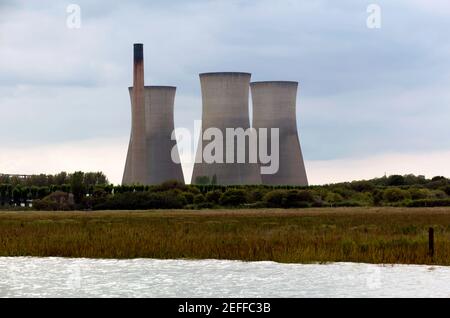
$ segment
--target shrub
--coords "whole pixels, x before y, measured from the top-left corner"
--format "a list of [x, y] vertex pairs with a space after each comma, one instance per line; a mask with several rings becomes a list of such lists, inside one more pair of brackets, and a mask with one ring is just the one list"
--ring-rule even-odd
[[200, 190], [197, 186], [193, 185], [188, 185], [186, 189], [186, 191], [193, 194], [193, 195], [200, 194], [201, 192]]
[[104, 188], [96, 187], [98, 188], [94, 188], [93, 195], [96, 198], [103, 198], [107, 196], [108, 194], [105, 190]]
[[407, 204], [408, 207], [439, 207], [450, 206], [450, 199], [424, 199], [420, 200], [416, 200], [412, 201]]
[[283, 201], [285, 194], [285, 190], [274, 190], [269, 192], [264, 195], [263, 200], [269, 207], [281, 207], [283, 203]]
[[264, 195], [263, 200], [267, 206], [272, 207], [286, 208], [297, 207], [299, 208], [308, 207], [313, 203], [315, 203], [314, 197], [310, 191], [306, 190], [273, 190]]
[[336, 207], [360, 207], [365, 205], [358, 201], [348, 200], [347, 200], [340, 202], [336, 203]]
[[383, 196], [383, 192], [378, 189], [375, 189], [373, 192], [372, 197], [373, 195], [373, 203], [375, 206], [379, 206], [382, 205]]
[[355, 194], [351, 199], [351, 201], [358, 202], [359, 202], [361, 206], [368, 206], [373, 205], [374, 200], [371, 192], [357, 192], [359, 193], [355, 193]]
[[447, 185], [443, 190], [446, 194], [450, 196], [450, 185]]
[[182, 195], [186, 201], [188, 205], [189, 204], [193, 204], [194, 202], [194, 194], [190, 192], [183, 192]]
[[302, 208], [309, 207], [310, 203], [314, 203], [314, 198], [311, 192], [310, 192], [306, 190], [290, 190], [286, 192], [285, 193], [282, 202], [282, 207], [288, 208], [291, 207], [295, 207]]
[[445, 199], [447, 198], [447, 194], [444, 191], [440, 190], [434, 190], [430, 193], [432, 193], [432, 198], [441, 199]]
[[362, 180], [364, 181], [355, 181], [351, 182], [350, 186], [352, 190], [359, 192], [371, 192], [375, 189], [375, 185], [371, 182]]
[[252, 189], [252, 190], [248, 192], [247, 197], [249, 203], [253, 203], [257, 202], [262, 201], [264, 196], [267, 191], [264, 190], [259, 188], [255, 188], [257, 189]]
[[178, 189], [182, 191], [185, 191], [187, 187], [186, 186], [185, 184], [176, 180], [168, 180], [160, 185], [160, 187], [161, 191], [165, 191]]
[[341, 185], [342, 186], [332, 186], [331, 189], [333, 192], [337, 193], [343, 197], [345, 199], [347, 199], [351, 197], [354, 193], [355, 192], [346, 187]]
[[409, 190], [411, 197], [412, 200], [426, 199], [432, 197], [432, 192], [429, 190], [430, 189], [413, 187], [414, 188], [410, 188]]
[[238, 189], [230, 189], [223, 193], [220, 198], [220, 204], [224, 206], [238, 206], [247, 203], [246, 194], [244, 190]]
[[411, 198], [409, 191], [403, 190], [399, 188], [389, 188], [385, 190], [384, 191], [383, 196], [384, 200], [391, 203], [400, 201]]
[[222, 192], [218, 190], [214, 190], [216, 191], [211, 191], [206, 194], [206, 201], [211, 203], [218, 204], [220, 201], [220, 197], [221, 199]]
[[213, 203], [209, 202], [204, 202], [197, 204], [195, 207], [198, 209], [211, 209], [215, 207], [215, 205]]
[[205, 198], [202, 194], [198, 194], [194, 196], [194, 198], [193, 203], [198, 205], [199, 204], [200, 204], [205, 202]]
[[114, 210], [118, 210], [122, 209], [124, 210], [147, 209], [176, 209], [183, 208], [187, 203], [187, 202], [183, 194], [178, 190], [169, 190], [171, 191], [159, 192], [132, 192], [120, 193], [108, 198], [108, 199], [103, 202], [99, 203], [94, 206], [95, 210], [107, 209]]
[[341, 202], [343, 201], [343, 197], [340, 194], [332, 192], [329, 192], [325, 198], [325, 201], [332, 205], [337, 204], [335, 203]]
[[184, 197], [179, 191], [169, 191], [157, 193], [145, 193], [145, 208], [150, 209], [172, 209], [183, 208], [187, 203]]
[[387, 178], [387, 186], [398, 186], [405, 185], [405, 179], [403, 176], [399, 175], [392, 175]]
[[53, 193], [40, 200], [33, 200], [33, 208], [37, 210], [54, 211], [58, 211], [56, 210], [63, 211], [72, 210], [75, 208], [74, 201], [74, 195], [64, 192], [58, 191]]
[[293, 196], [293, 191], [297, 191], [296, 192], [295, 197], [297, 200], [298, 201], [311, 202], [311, 203], [315, 201], [314, 198], [313, 194], [310, 191], [306, 190], [294, 190], [287, 193]]

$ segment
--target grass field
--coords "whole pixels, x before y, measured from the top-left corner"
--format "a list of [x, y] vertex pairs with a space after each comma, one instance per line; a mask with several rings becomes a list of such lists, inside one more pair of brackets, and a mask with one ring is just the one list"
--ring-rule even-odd
[[[288, 210], [269, 209], [265, 210], [140, 211], [96, 212], [0, 212], [0, 256], [49, 256], [103, 258], [152, 258], [227, 259], [253, 261], [267, 260], [292, 263], [329, 262], [339, 261], [352, 262], [383, 263], [434, 264], [450, 265], [450, 208], [341, 208], [331, 209]], [[434, 226], [436, 239], [436, 251], [433, 260], [428, 254], [428, 229]]]

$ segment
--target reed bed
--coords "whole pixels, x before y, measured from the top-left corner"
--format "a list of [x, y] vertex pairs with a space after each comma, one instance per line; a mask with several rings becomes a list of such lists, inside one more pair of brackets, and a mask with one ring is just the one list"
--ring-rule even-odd
[[[0, 256], [44, 256], [103, 258], [217, 259], [253, 261], [272, 261], [288, 263], [343, 262], [424, 264], [450, 265], [450, 208], [322, 208], [318, 209], [286, 210], [269, 209], [247, 210], [116, 211], [78, 212], [0, 212]], [[428, 254], [428, 227], [433, 227], [435, 231], [435, 254], [432, 259]]]

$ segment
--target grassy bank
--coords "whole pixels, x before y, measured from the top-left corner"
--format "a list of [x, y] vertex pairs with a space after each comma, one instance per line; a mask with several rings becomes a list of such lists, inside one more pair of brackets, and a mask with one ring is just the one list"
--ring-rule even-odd
[[[79, 212], [0, 212], [0, 256], [50, 256], [104, 258], [185, 258], [204, 259], [209, 258], [254, 261], [266, 260], [298, 263], [340, 261], [351, 262], [430, 264], [450, 265], [450, 208], [340, 208], [330, 209], [315, 209], [291, 210], [264, 209], [252, 210], [153, 211]], [[433, 260], [427, 255], [428, 241], [428, 229], [431, 225], [435, 228], [436, 242], [436, 253]]]

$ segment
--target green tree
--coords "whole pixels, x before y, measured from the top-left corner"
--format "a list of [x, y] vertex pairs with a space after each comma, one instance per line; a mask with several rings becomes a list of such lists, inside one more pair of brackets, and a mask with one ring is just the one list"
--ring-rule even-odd
[[72, 174], [70, 180], [70, 185], [71, 193], [73, 194], [75, 203], [79, 205], [82, 201], [85, 195], [86, 191], [84, 183], [84, 173], [80, 171], [79, 171]]
[[387, 186], [398, 186], [405, 185], [405, 179], [403, 176], [399, 175], [392, 175], [388, 177], [387, 182]]

